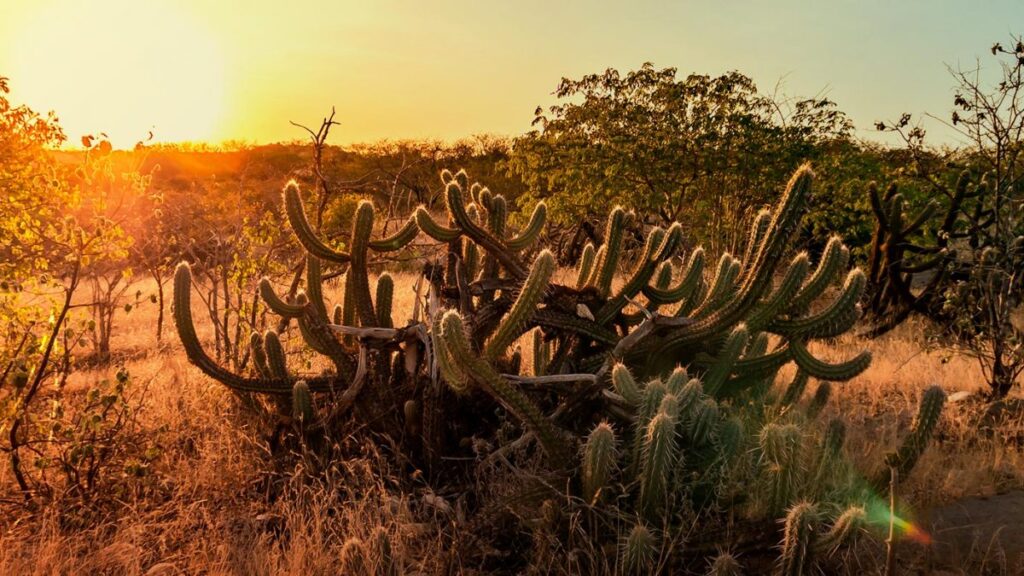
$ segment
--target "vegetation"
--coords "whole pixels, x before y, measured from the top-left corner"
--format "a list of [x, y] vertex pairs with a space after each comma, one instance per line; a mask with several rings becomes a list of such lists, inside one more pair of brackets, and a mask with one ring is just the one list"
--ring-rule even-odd
[[[788, 390], [785, 403], [769, 394], [777, 371], [791, 361], [800, 367], [792, 387], [805, 387], [808, 375], [820, 380], [827, 394], [829, 381], [850, 380], [869, 366], [867, 353], [834, 365], [816, 358], [806, 349], [808, 340], [840, 336], [856, 322], [866, 277], [857, 269], [849, 273], [838, 296], [812, 313], [812, 305], [841, 275], [850, 254], [835, 238], [812, 273], [807, 254], [796, 254], [776, 288], [772, 281], [811, 200], [811, 171], [805, 167], [794, 175], [777, 209], [757, 216], [742, 261], [724, 253], [712, 283], [703, 285], [703, 249], [694, 250], [684, 270], [674, 271], [670, 262], [681, 241], [681, 225], [653, 229], [621, 286], [613, 288], [626, 221], [637, 217], [617, 207], [609, 215], [603, 244], [576, 270], [577, 287], [551, 282], [556, 263], [551, 252], [537, 247], [547, 208], [539, 203], [530, 221], [517, 233], [508, 229], [505, 198], [468, 181], [464, 173], [445, 174], [448, 224], [438, 223], [423, 206], [393, 235], [374, 240], [374, 207], [368, 200], [359, 203], [345, 253], [321, 241], [309, 223], [296, 184], [286, 186], [283, 203], [294, 234], [307, 252], [305, 289], [289, 301], [279, 297], [266, 277], [260, 284], [260, 295], [286, 328], [294, 318], [304, 343], [331, 363], [332, 374], [303, 375], [288, 371], [277, 330], [251, 336], [254, 369], [250, 375], [226, 371], [203, 350], [191, 314], [191, 271], [181, 263], [175, 277], [175, 321], [189, 360], [256, 406], [250, 392], [291, 397], [290, 408], [271, 403], [258, 409], [279, 412], [279, 433], [290, 424], [307, 465], [318, 471], [340, 456], [332, 439], [347, 428], [338, 424], [350, 411], [415, 459], [441, 487], [465, 473], [444, 464], [470, 456], [453, 438], [461, 434], [494, 441], [502, 423], [474, 416], [500, 407], [521, 424], [525, 434], [509, 448], [535, 440], [549, 463], [541, 472], [579, 481], [582, 500], [565, 501], [557, 489], [548, 494], [556, 508], [598, 506], [603, 498], [621, 519], [640, 515], [623, 553], [622, 565], [646, 565], [660, 557], [674, 565], [705, 562], [701, 554], [670, 553], [666, 545], [688, 513], [720, 524], [719, 510], [745, 510], [750, 522], [772, 521], [793, 505], [790, 516], [801, 516], [804, 498], [823, 498], [829, 506], [866, 505], [870, 487], [839, 466], [843, 435], [834, 433], [820, 446], [806, 444], [826, 396], [810, 403], [807, 415], [792, 408], [801, 393]], [[392, 329], [391, 282], [386, 272], [378, 278], [376, 299], [371, 295], [367, 254], [402, 250], [421, 232], [448, 247], [446, 266], [426, 264], [429, 295], [406, 326]], [[908, 473], [934, 428], [944, 394], [939, 389], [927, 398], [921, 422], [889, 464]], [[783, 559], [787, 573], [799, 573], [812, 563], [811, 540], [818, 513], [787, 528]], [[535, 362], [535, 369], [550, 376], [525, 375], [512, 345], [530, 329], [555, 352]], [[324, 265], [346, 266], [344, 296], [334, 315], [343, 323], [330, 323], [323, 285]], [[837, 548], [860, 532], [840, 521], [827, 541]], [[771, 530], [747, 528], [740, 538], [770, 538]], [[818, 474], [800, 478], [801, 461], [817, 462]], [[737, 488], [759, 486], [764, 491], [738, 498]], [[623, 459], [620, 463], [616, 428], [625, 430]], [[617, 538], [595, 528], [592, 538]], [[557, 543], [558, 526], [545, 526]], [[644, 525], [662, 525], [656, 537]], [[609, 560], [595, 557], [597, 571]], [[650, 381], [638, 385], [633, 372]], [[579, 465], [572, 457], [583, 446]], [[534, 253], [528, 269], [524, 256]]]
[[[846, 116], [830, 100], [768, 97], [741, 73], [685, 76], [649, 65], [623, 75], [614, 70], [560, 83], [557, 106], [536, 112], [535, 130], [514, 139], [478, 137], [455, 143], [390, 142], [344, 147], [327, 145], [333, 114], [302, 143], [217, 148], [151, 145], [115, 152], [102, 134], [83, 139], [81, 150], [67, 151], [57, 119], [8, 102], [6, 79], [0, 90], [0, 448], [8, 465], [0, 473], [0, 571], [337, 573], [811, 573], [883, 569], [883, 538], [908, 570], [915, 550], [899, 538], [928, 541], [913, 513], [981, 489], [988, 493], [1024, 486], [1014, 389], [1024, 368], [1021, 310], [1020, 86], [1024, 46], [992, 47], [1004, 66], [992, 87], [960, 70], [951, 121], [970, 144], [950, 151], [931, 148], [909, 115], [878, 127], [902, 137], [905, 147], [890, 148], [858, 141]], [[949, 396], [986, 382], [996, 405]], [[164, 337], [165, 311], [173, 317], [178, 338]]]

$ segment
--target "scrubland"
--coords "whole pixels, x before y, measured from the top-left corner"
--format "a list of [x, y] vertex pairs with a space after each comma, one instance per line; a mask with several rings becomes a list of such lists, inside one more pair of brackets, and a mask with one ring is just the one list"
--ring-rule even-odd
[[[407, 573], [475, 573], [502, 568], [509, 549], [488, 549], [480, 534], [481, 519], [466, 517], [470, 504], [459, 493], [435, 494], [419, 472], [383, 456], [391, 447], [349, 437], [337, 439], [352, 456], [313, 481], [304, 476], [301, 469], [276, 463], [267, 450], [266, 432], [227, 389], [189, 365], [172, 328], [158, 345], [155, 336], [156, 306], [143, 306], [115, 318], [114, 366], [124, 366], [131, 375], [130, 401], [136, 406], [130, 438], [160, 451], [152, 469], [129, 492], [111, 496], [108, 504], [67, 509], [56, 504], [25, 512], [16, 501], [5, 502], [0, 522], [0, 574], [337, 574], [352, 568], [352, 548], [365, 548], [372, 562], [381, 532], [387, 534]], [[867, 341], [851, 335], [816, 349], [821, 356], [847, 357], [853, 350], [870, 349], [875, 357], [870, 369], [853, 380], [835, 387], [825, 414], [842, 415], [848, 426], [846, 456], [863, 472], [870, 475], [909, 425], [923, 389], [939, 383], [951, 396], [934, 441], [900, 491], [910, 520], [928, 532], [931, 511], [969, 497], [1001, 495], [1024, 488], [1024, 415], [1018, 398], [1010, 398], [996, 412], [965, 393], [983, 392], [983, 377], [971, 358], [925, 341], [928, 326], [912, 322], [881, 338]], [[943, 560], [950, 573], [1015, 573], [996, 540]], [[485, 506], [514, 507], [520, 480], [499, 467], [480, 465], [479, 475], [489, 483]], [[935, 532], [931, 545], [908, 541], [900, 543], [901, 567], [917, 572], [935, 564], [933, 549], [943, 536]], [[394, 320], [401, 325], [413, 309], [415, 275], [397, 275]], [[111, 376], [115, 367], [79, 370], [68, 383], [70, 391]], [[880, 548], [868, 546], [847, 563], [850, 573], [876, 568]], [[571, 573], [579, 570], [572, 557], [553, 557], [544, 567], [552, 573]], [[520, 535], [506, 534], [507, 548], [529, 545]], [[209, 322], [198, 327], [201, 337], [211, 337]], [[6, 467], [0, 473], [0, 485], [11, 484]], [[140, 290], [152, 290], [151, 282], [142, 282]], [[510, 563], [509, 573], [523, 569]], [[581, 548], [577, 554], [598, 553]]]

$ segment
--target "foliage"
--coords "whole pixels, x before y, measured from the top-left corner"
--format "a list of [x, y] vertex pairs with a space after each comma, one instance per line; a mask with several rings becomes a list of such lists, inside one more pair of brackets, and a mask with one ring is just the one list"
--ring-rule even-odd
[[[938, 155], [926, 148], [924, 130], [911, 123], [911, 116], [904, 114], [896, 123], [879, 123], [878, 128], [898, 134], [906, 144], [912, 175], [932, 192], [933, 200], [910, 214], [898, 189], [892, 185], [883, 197], [874, 187], [869, 191], [877, 222], [872, 251], [872, 310], [878, 322], [872, 333], [883, 333], [915, 312], [933, 319], [979, 360], [995, 398], [1001, 398], [1011, 390], [1024, 370], [1024, 334], [1021, 317], [1024, 257], [1024, 189], [1020, 186], [1024, 167], [1022, 132], [1024, 128], [1024, 43], [1015, 38], [1012, 50], [995, 43], [991, 54], [1000, 58], [998, 79], [989, 86], [979, 70], [951, 70], [956, 84], [949, 125], [959, 131], [969, 146]], [[920, 274], [929, 278], [916, 292], [913, 283]]]
[[[805, 166], [794, 175], [778, 207], [757, 217], [742, 258], [723, 255], [711, 284], [703, 283], [703, 250], [694, 250], [684, 270], [670, 264], [682, 241], [681, 225], [652, 229], [621, 285], [610, 282], [625, 255], [622, 230], [632, 215], [617, 207], [609, 214], [604, 243], [579, 265], [572, 287], [554, 281], [554, 255], [539, 244], [547, 210], [543, 202], [518, 231], [508, 225], [505, 199], [459, 174], [442, 173], [448, 219], [440, 223], [423, 207], [387, 238], [375, 235], [376, 207], [365, 199], [357, 206], [348, 239], [336, 245], [316, 235], [295, 182], [285, 187], [283, 202], [291, 230], [307, 253], [304, 290], [280, 297], [268, 278], [259, 283], [264, 305], [284, 319], [277, 329], [251, 335], [252, 369], [228, 370], [208, 355], [195, 330], [191, 309], [192, 273], [188, 264], [178, 266], [174, 287], [174, 318], [189, 361], [279, 422], [275, 444], [297, 447], [308, 470], [320, 470], [339, 454], [334, 437], [348, 413], [397, 445], [435, 480], [456, 482], [469, 448], [459, 437], [472, 437], [498, 444], [494, 457], [534, 440], [545, 460], [544, 472], [581, 489], [564, 507], [592, 506], [615, 516], [642, 518], [625, 541], [623, 563], [649, 567], [665, 540], [647, 526], [678, 527], [682, 515], [694, 513], [720, 523], [719, 509], [742, 511], [750, 522], [773, 522], [800, 499], [813, 498], [830, 507], [860, 504], [870, 486], [841, 467], [842, 426], [830, 426], [819, 444], [814, 417], [827, 399], [828, 382], [851, 379], [869, 365], [866, 352], [835, 365], [812, 356], [807, 342], [846, 333], [857, 319], [865, 275], [854, 269], [829, 303], [814, 305], [842, 275], [850, 253], [837, 238], [830, 242], [816, 268], [802, 252], [783, 264], [811, 198], [812, 172]], [[403, 327], [390, 327], [390, 277], [382, 274], [372, 292], [369, 257], [407, 248], [420, 233], [449, 246], [445, 263], [424, 262], [425, 294], [420, 290], [414, 318]], [[329, 363], [332, 369], [310, 374], [292, 366], [279, 342], [294, 322], [304, 343]], [[794, 409], [802, 394], [790, 390], [778, 401], [771, 389], [778, 369], [792, 361], [799, 367], [800, 392], [810, 376], [823, 382], [805, 409]], [[332, 315], [322, 287], [326, 273], [345, 273], [345, 293]], [[529, 331], [542, 355], [528, 372], [523, 369], [515, 342]], [[836, 512], [834, 541], [844, 543], [859, 531]], [[518, 422], [524, 431], [520, 441], [502, 441], [505, 418]], [[807, 565], [814, 543], [802, 542], [790, 564]], [[914, 447], [923, 447], [931, 427], [915, 436]], [[752, 495], [741, 496], [740, 486], [757, 486]], [[279, 399], [264, 405], [253, 392]], [[803, 473], [808, 462], [817, 466], [815, 475]], [[565, 498], [560, 488], [550, 498]], [[608, 535], [595, 528], [597, 540]]]
[[707, 222], [708, 226], [687, 230], [687, 243], [710, 242], [713, 249], [735, 249], [741, 242], [740, 229], [752, 214], [746, 211], [771, 202], [771, 192], [802, 162], [819, 158], [831, 143], [848, 138], [852, 125], [830, 100], [820, 98], [778, 103], [759, 92], [751, 79], [735, 71], [716, 77], [694, 74], [679, 80], [675, 68], [658, 69], [647, 63], [638, 70], [623, 75], [613, 69], [576, 80], [563, 79], [554, 94], [566, 102], [553, 106], [546, 113], [538, 107], [534, 124], [538, 128], [515, 141], [509, 165], [528, 185], [527, 205], [545, 199], [560, 223], [592, 222], [593, 215], [607, 212], [617, 204], [635, 210], [663, 226], [682, 219]]
[[[23, 106], [12, 106], [8, 100], [6, 80], [0, 80], [0, 176], [6, 200], [0, 206], [0, 323], [5, 328], [0, 343], [0, 430], [4, 439], [3, 449], [24, 501], [68, 495], [85, 500], [92, 498], [112, 462], [121, 462], [119, 446], [129, 410], [121, 395], [128, 376], [119, 377], [115, 390], [91, 390], [82, 404], [64, 387], [76, 364], [76, 354], [97, 328], [97, 322], [74, 317], [75, 296], [84, 281], [112, 270], [119, 277], [129, 241], [113, 217], [117, 191], [108, 186], [94, 187], [86, 167], [73, 171], [56, 164], [45, 148], [63, 142], [63, 135], [53, 116], [42, 117]], [[109, 144], [101, 140], [90, 152], [102, 156], [109, 154]]]

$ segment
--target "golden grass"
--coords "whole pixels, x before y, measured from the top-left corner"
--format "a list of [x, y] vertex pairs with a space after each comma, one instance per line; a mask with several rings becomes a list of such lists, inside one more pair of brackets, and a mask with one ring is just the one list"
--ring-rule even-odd
[[[69, 528], [57, 510], [25, 511], [14, 506], [0, 512], [0, 574], [72, 574], [99, 573], [141, 575], [192, 574], [338, 574], [343, 546], [352, 539], [368, 542], [379, 526], [394, 536], [399, 555], [407, 561], [407, 570], [426, 573], [459, 572], [464, 568], [449, 556], [450, 539], [470, 538], [445, 531], [455, 521], [443, 514], [425, 514], [421, 494], [399, 494], [389, 487], [389, 479], [403, 472], [390, 469], [371, 447], [365, 447], [366, 456], [343, 463], [322, 483], [287, 482], [268, 500], [268, 459], [258, 424], [239, 411], [232, 395], [186, 362], [168, 314], [164, 343], [157, 347], [154, 332], [156, 309], [145, 303], [129, 314], [118, 313], [112, 345], [115, 356], [129, 369], [136, 386], [149, 384], [140, 409], [140, 421], [147, 436], [164, 450], [145, 498], [125, 503], [122, 512], [93, 520], [87, 529]], [[936, 382], [948, 392], [982, 389], [981, 373], [969, 358], [922, 349], [921, 325], [908, 325], [877, 341], [867, 342], [848, 337], [832, 345], [818, 345], [817, 353], [844, 358], [867, 346], [875, 356], [870, 370], [854, 380], [837, 386], [823, 418], [841, 417], [848, 423], [848, 455], [866, 473], [872, 472], [909, 426], [922, 390]], [[1024, 486], [1024, 465], [1020, 449], [1006, 439], [1023, 434], [1020, 418], [1002, 423], [991, 436], [977, 434], [978, 412], [969, 401], [949, 406], [940, 425], [939, 441], [927, 451], [903, 490], [913, 508], [920, 510], [972, 494], [990, 494]], [[414, 274], [398, 274], [396, 280], [394, 319], [400, 324], [412, 315]], [[73, 386], [112, 376], [111, 370], [87, 370], [74, 375]], [[14, 494], [6, 465], [0, 472], [1, 493]], [[210, 338], [213, 330], [196, 308], [200, 337]], [[523, 345], [524, 365], [529, 365], [529, 346]], [[152, 282], [141, 286], [145, 297], [153, 290]]]

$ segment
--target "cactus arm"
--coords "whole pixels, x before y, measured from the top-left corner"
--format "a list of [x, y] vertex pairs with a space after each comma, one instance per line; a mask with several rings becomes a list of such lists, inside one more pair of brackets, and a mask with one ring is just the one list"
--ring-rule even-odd
[[585, 287], [594, 267], [596, 252], [593, 244], [588, 242], [583, 249], [579, 263], [577, 274], [576, 289], [580, 290]]
[[780, 406], [789, 406], [798, 402], [805, 392], [809, 379], [809, 374], [802, 370], [798, 369], [793, 379], [787, 387], [779, 402]]
[[465, 372], [452, 358], [449, 351], [442, 339], [441, 315], [438, 315], [433, 322], [431, 330], [432, 336], [431, 341], [435, 360], [442, 379], [457, 393], [465, 393], [469, 388], [469, 378]]
[[351, 260], [349, 254], [334, 249], [326, 245], [318, 238], [307, 220], [297, 184], [293, 180], [285, 186], [283, 195], [286, 215], [293, 230], [298, 240], [309, 253], [321, 259], [337, 263], [347, 263]]
[[254, 331], [251, 335], [250, 340], [250, 349], [254, 364], [258, 374], [262, 378], [269, 378], [273, 377], [269, 367], [263, 339], [262, 335], [258, 332]]
[[616, 363], [612, 371], [612, 382], [614, 390], [630, 404], [635, 407], [639, 406], [642, 400], [642, 393], [634, 378], [627, 367], [621, 363]]
[[522, 265], [508, 248], [498, 239], [489, 232], [473, 222], [467, 213], [461, 191], [458, 186], [450, 184], [446, 190], [446, 203], [450, 214], [455, 222], [467, 236], [471, 238], [493, 257], [498, 260], [505, 269], [516, 278], [523, 278], [527, 275]]
[[798, 170], [791, 179], [760, 247], [736, 297], [732, 298], [719, 310], [689, 326], [680, 328], [667, 334], [660, 347], [660, 353], [671, 355], [676, 350], [686, 345], [701, 341], [742, 319], [762, 296], [771, 283], [773, 275], [782, 255], [789, 247], [807, 208], [813, 175], [809, 167], [805, 165]]
[[844, 510], [829, 529], [818, 540], [815, 544], [815, 551], [829, 555], [835, 554], [840, 548], [854, 544], [866, 531], [869, 524], [866, 510], [859, 506], [852, 506]]
[[304, 306], [297, 304], [287, 303], [278, 296], [274, 290], [269, 279], [265, 277], [260, 280], [259, 287], [259, 291], [262, 298], [267, 305], [274, 313], [286, 318], [298, 318], [303, 314]]
[[946, 397], [945, 392], [938, 386], [930, 386], [922, 396], [918, 412], [913, 423], [911, 431], [897, 450], [886, 457], [886, 464], [896, 470], [899, 478], [903, 478], [910, 473], [927, 446], [939, 419]]
[[553, 254], [547, 250], [543, 250], [538, 256], [512, 307], [502, 320], [494, 334], [484, 350], [486, 357], [492, 361], [505, 353], [514, 340], [519, 337], [543, 297], [555, 268], [555, 262]]
[[387, 328], [393, 327], [392, 312], [393, 304], [394, 282], [389, 273], [383, 273], [378, 278], [376, 289], [376, 298], [377, 326]]
[[849, 252], [842, 243], [840, 238], [833, 236], [829, 240], [817, 267], [813, 275], [809, 278], [800, 291], [792, 300], [789, 309], [795, 311], [802, 311], [821, 295], [824, 291], [841, 272], [846, 267], [849, 257]]
[[546, 375], [548, 364], [550, 360], [550, 347], [544, 340], [544, 335], [542, 329], [538, 328], [533, 331], [531, 337], [532, 353], [532, 374], [537, 377]]
[[319, 259], [312, 255], [307, 255], [307, 270], [306, 293], [318, 316], [326, 322], [328, 317], [326, 304], [322, 290], [322, 285], [321, 264]]
[[849, 380], [860, 374], [869, 366], [871, 359], [870, 351], [864, 351], [847, 361], [835, 364], [831, 364], [815, 358], [807, 349], [805, 343], [796, 338], [789, 341], [789, 346], [797, 366], [819, 380], [832, 381], [844, 381]]
[[771, 320], [779, 315], [789, 304], [794, 295], [796, 295], [804, 281], [809, 270], [809, 260], [807, 254], [802, 252], [795, 257], [791, 263], [782, 282], [776, 290], [767, 300], [752, 311], [747, 322], [754, 330], [763, 329]]
[[510, 250], [519, 251], [526, 249], [538, 239], [546, 221], [547, 213], [546, 204], [540, 201], [535, 208], [527, 224], [519, 234], [515, 237], [506, 241], [506, 245]]
[[704, 259], [704, 252], [702, 248], [697, 248], [691, 255], [682, 278], [677, 286], [664, 289], [654, 286], [648, 286], [643, 289], [643, 293], [647, 296], [650, 301], [656, 304], [671, 304], [691, 297], [698, 287], [703, 273]]
[[312, 424], [314, 416], [311, 392], [307, 383], [302, 380], [298, 380], [294, 385], [292, 389], [292, 416], [294, 420], [304, 425]]
[[465, 333], [461, 316], [456, 311], [448, 311], [442, 319], [442, 338], [452, 356], [460, 359], [469, 376], [478, 383], [481, 387], [513, 413], [536, 437], [552, 462], [567, 463], [568, 450], [560, 433], [552, 423], [529, 398], [502, 378], [486, 360], [482, 358], [471, 349]]
[[617, 269], [622, 250], [622, 245], [626, 213], [621, 207], [616, 206], [609, 215], [605, 233], [604, 256], [600, 261], [600, 265], [597, 270], [593, 285], [597, 287], [601, 294], [605, 296], [609, 293], [612, 281]]
[[[188, 263], [180, 263], [175, 271], [172, 309], [175, 325], [189, 361], [208, 376], [235, 390], [246, 392], [253, 392], [277, 394], [289, 394], [295, 380], [287, 378], [246, 378], [233, 373], [223, 368], [207, 355], [201, 344], [195, 331], [191, 310], [191, 272]], [[329, 390], [333, 388], [334, 379], [330, 377], [319, 377], [306, 380], [312, 389], [321, 390]]]
[[441, 242], [450, 242], [459, 238], [462, 234], [461, 230], [446, 227], [435, 222], [425, 207], [421, 205], [416, 210], [413, 216], [420, 230], [435, 240]]
[[720, 389], [732, 372], [738, 359], [749, 341], [749, 332], [747, 326], [742, 323], [736, 326], [729, 335], [715, 362], [702, 378], [705, 391], [709, 396], [716, 397]]
[[742, 262], [748, 264], [753, 262], [753, 258], [763, 241], [771, 223], [772, 217], [771, 210], [763, 209], [758, 212], [753, 221], [743, 257]]
[[614, 430], [608, 422], [601, 422], [591, 431], [584, 444], [581, 458], [583, 497], [589, 503], [595, 503], [609, 483], [617, 467], [618, 458], [617, 447], [617, 442]]
[[268, 366], [271, 376], [278, 378], [288, 378], [288, 374], [286, 362], [286, 356], [278, 334], [272, 330], [267, 330], [264, 336], [264, 346], [266, 351]]
[[780, 572], [782, 576], [802, 576], [810, 573], [813, 556], [816, 535], [821, 519], [817, 506], [808, 502], [802, 502], [793, 506], [788, 512], [785, 520], [784, 537], [780, 561]]
[[347, 274], [351, 277], [351, 285], [354, 292], [354, 300], [356, 311], [362, 326], [367, 327], [373, 326], [377, 322], [369, 286], [367, 254], [374, 221], [374, 210], [372, 202], [363, 199], [357, 207], [353, 224], [351, 239], [351, 265]]
[[855, 269], [848, 276], [841, 294], [827, 307], [814, 315], [796, 319], [777, 319], [770, 324], [768, 330], [786, 337], [822, 338], [836, 336], [850, 330], [858, 317], [858, 303], [863, 295], [866, 285], [866, 278], [862, 271]]
[[369, 248], [376, 252], [389, 252], [399, 250], [411, 243], [418, 236], [419, 230], [416, 215], [412, 215], [400, 229], [390, 236], [369, 242]]
[[591, 320], [550, 308], [545, 308], [536, 311], [533, 315], [531, 322], [541, 327], [568, 331], [607, 345], [614, 345], [619, 341], [619, 337], [615, 331], [609, 328], [602, 326]]
[[702, 317], [713, 311], [716, 306], [735, 288], [736, 273], [739, 267], [734, 266], [735, 259], [728, 253], [723, 253], [718, 262], [715, 275], [708, 291], [703, 301], [693, 313], [693, 317]]
[[650, 420], [643, 441], [643, 450], [640, 475], [640, 491], [638, 507], [648, 519], [655, 519], [663, 506], [667, 503], [671, 487], [672, 473], [678, 465], [681, 458], [679, 451], [675, 418], [665, 412], [660, 412]]
[[648, 283], [661, 262], [669, 258], [682, 238], [682, 227], [676, 222], [666, 232], [657, 227], [650, 232], [641, 258], [630, 277], [614, 297], [601, 308], [595, 318], [596, 322], [600, 324], [605, 324], [615, 317], [629, 301], [639, 293]]

